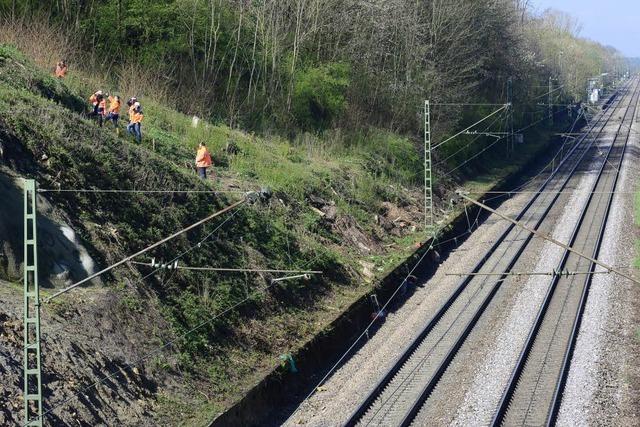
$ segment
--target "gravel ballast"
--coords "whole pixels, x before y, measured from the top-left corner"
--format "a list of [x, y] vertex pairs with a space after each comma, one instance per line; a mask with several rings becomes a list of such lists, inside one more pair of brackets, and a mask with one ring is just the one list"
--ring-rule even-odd
[[[491, 351], [476, 369], [476, 375], [461, 404], [454, 419], [454, 425], [485, 425], [490, 422], [511, 374], [511, 369], [516, 363], [527, 336], [549, 287], [551, 279], [549, 276], [530, 276], [517, 294], [514, 302], [504, 307], [508, 309], [508, 314], [503, 324], [498, 326], [495, 331], [495, 340], [487, 344]], [[580, 211], [588, 196], [588, 192], [596, 178], [595, 173], [589, 173], [582, 176], [580, 182], [564, 207], [563, 212], [551, 235], [559, 241], [568, 241], [574, 226], [580, 215]], [[561, 260], [564, 250], [551, 242], [545, 242], [538, 254], [544, 256], [539, 258], [531, 270], [537, 272], [549, 272], [554, 270]], [[600, 162], [594, 162], [590, 170], [594, 170]]]
[[[638, 287], [610, 275], [595, 275], [559, 417], [559, 425], [637, 425], [638, 388], [640, 381], [637, 368], [639, 339], [636, 335], [640, 294]], [[463, 346], [436, 388], [434, 394], [416, 420], [417, 424], [454, 425], [487, 425], [491, 420], [551, 281], [550, 276], [531, 276], [508, 279]], [[389, 314], [385, 322], [363, 347], [332, 375], [320, 389], [287, 421], [286, 425], [332, 426], [342, 424], [453, 290], [460, 278], [445, 273], [466, 271], [477, 261], [508, 224], [493, 215], [442, 263], [436, 274], [399, 309]], [[594, 182], [602, 159], [596, 156], [590, 166], [581, 171], [570, 186], [557, 202], [541, 230], [564, 242], [568, 241]], [[599, 258], [606, 263], [627, 268], [632, 265], [636, 233], [628, 233], [633, 227], [633, 195], [622, 194], [615, 197]], [[550, 272], [557, 268], [563, 254], [562, 248], [550, 242], [535, 239], [512, 271]], [[637, 163], [637, 139], [635, 137], [625, 160], [617, 191], [631, 192], [640, 173]], [[500, 212], [513, 217], [531, 195], [519, 194], [501, 205]], [[619, 124], [611, 123], [597, 145], [603, 148], [610, 144]]]
[[[637, 325], [637, 307], [632, 303], [640, 297], [639, 287], [629, 280], [613, 274], [599, 274], [594, 276], [576, 345], [558, 419], [558, 425], [612, 425], [627, 426], [640, 424], [638, 404], [637, 385], [632, 384], [631, 379], [638, 376], [637, 354], [638, 336], [634, 336]], [[618, 185], [598, 258], [606, 263], [623, 268], [632, 267], [636, 256], [635, 245], [638, 233], [629, 231], [634, 230], [634, 190], [638, 190], [637, 182], [640, 178], [637, 152], [639, 139], [637, 133], [632, 132]], [[604, 271], [601, 267], [595, 271]]]
[[[355, 354], [328, 379], [324, 385], [291, 416], [284, 425], [334, 426], [343, 423], [394, 361], [410, 343], [415, 336], [450, 295], [461, 278], [454, 276], [446, 276], [447, 272], [464, 271], [477, 262], [506, 228], [509, 224], [492, 215], [454, 252], [443, 262], [434, 276], [428, 281], [419, 285], [410, 299], [401, 307], [388, 315], [380, 328], [359, 351]], [[514, 216], [528, 199], [529, 195], [520, 195], [502, 204], [501, 211]]]
[[[620, 420], [621, 407], [629, 405], [632, 387], [623, 378], [630, 373], [623, 366], [632, 367], [624, 360], [630, 360], [629, 347], [619, 335], [633, 336], [633, 324], [626, 320], [627, 325], [621, 325], [628, 316], [615, 316], [614, 325], [606, 321], [612, 305], [617, 306], [616, 312], [621, 312], [626, 298], [622, 297], [626, 287], [614, 285], [624, 281], [613, 275], [595, 275], [582, 324], [564, 397], [558, 425], [602, 425], [604, 419], [611, 420], [603, 424], [614, 425], [632, 425], [638, 423], [633, 410], [627, 410], [625, 423]], [[534, 320], [550, 282], [549, 277], [534, 277], [530, 279], [522, 290], [507, 320], [497, 334], [497, 339], [490, 346], [493, 350], [482, 366], [451, 424], [458, 425], [485, 425], [490, 422], [522, 347], [526, 336]], [[629, 195], [616, 195], [599, 257], [603, 262], [624, 268], [630, 266], [634, 251], [628, 249], [634, 247], [633, 232], [624, 234], [623, 229], [633, 229], [633, 197]], [[567, 242], [581, 206], [588, 195], [584, 193], [595, 179], [595, 175], [591, 173], [584, 177], [576, 193], [565, 210], [567, 215], [558, 225], [553, 234], [560, 241]], [[545, 257], [540, 259], [533, 271], [549, 271], [556, 267], [563, 249], [549, 243], [543, 251]], [[618, 191], [630, 191], [636, 178], [631, 178], [624, 169], [620, 178]], [[633, 159], [633, 150], [629, 150], [625, 162], [626, 166], [638, 159]], [[590, 169], [595, 171], [597, 160]], [[625, 208], [623, 200], [626, 196], [627, 202]], [[617, 292], [619, 297], [612, 297]]]

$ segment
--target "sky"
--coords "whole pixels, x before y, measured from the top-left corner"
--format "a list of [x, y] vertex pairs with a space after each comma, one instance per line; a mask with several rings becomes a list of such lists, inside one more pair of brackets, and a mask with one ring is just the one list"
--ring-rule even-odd
[[603, 44], [613, 46], [622, 52], [625, 56], [634, 57], [640, 57], [640, 0], [612, 0], [608, 1], [598, 0], [531, 0], [532, 7], [536, 13], [540, 13], [549, 8], [557, 9], [568, 13], [577, 18], [582, 25], [581, 36], [597, 41]]

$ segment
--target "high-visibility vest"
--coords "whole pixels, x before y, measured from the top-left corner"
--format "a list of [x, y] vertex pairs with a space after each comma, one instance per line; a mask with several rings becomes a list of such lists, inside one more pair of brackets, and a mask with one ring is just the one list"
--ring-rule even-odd
[[143, 113], [141, 112], [136, 112], [135, 109], [132, 113], [131, 120], [132, 123], [141, 123], [144, 117]]
[[109, 106], [109, 111], [115, 114], [119, 114], [121, 106], [121, 101], [114, 97], [109, 97], [110, 107]]
[[201, 147], [200, 149], [199, 147], [196, 157], [196, 166], [199, 167], [210, 167], [212, 164], [211, 156], [206, 147]]
[[59, 64], [57, 64], [56, 67], [55, 72], [55, 76], [60, 78], [66, 76], [67, 68], [67, 66], [62, 66]]

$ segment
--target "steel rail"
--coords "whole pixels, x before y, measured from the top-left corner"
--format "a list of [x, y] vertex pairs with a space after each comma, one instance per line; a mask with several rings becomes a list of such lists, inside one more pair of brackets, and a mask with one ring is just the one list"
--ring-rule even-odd
[[[462, 292], [467, 285], [473, 279], [470, 277], [466, 277], [456, 291], [450, 298], [441, 308], [427, 326], [398, 361], [379, 382], [372, 392], [365, 401], [366, 407], [361, 407], [355, 412], [346, 425], [353, 425], [366, 411], [382, 390], [391, 380], [413, 353], [420, 344]], [[509, 227], [500, 238], [496, 242], [481, 261], [475, 266], [474, 271], [481, 269], [483, 264], [487, 261], [492, 253], [498, 248], [502, 241], [506, 238], [514, 227]], [[589, 149], [591, 145], [587, 145], [577, 162], [574, 168], [570, 173], [563, 185], [567, 183], [580, 162], [580, 160]], [[562, 168], [562, 164], [568, 160], [576, 149], [582, 144], [576, 144], [569, 152], [561, 164], [556, 172]], [[591, 127], [581, 140], [580, 143], [584, 140], [604, 117], [603, 114]], [[517, 218], [521, 218], [535, 201], [534, 196]], [[541, 188], [545, 188], [555, 174], [548, 178]]]
[[[400, 425], [407, 426], [411, 424], [420, 411], [422, 407], [433, 391], [444, 373], [465, 341], [507, 277], [506, 273], [508, 273], [518, 260], [528, 245], [533, 236], [531, 233], [526, 240], [520, 247], [512, 258], [510, 263], [503, 271], [505, 274], [496, 281], [493, 288], [488, 294], [471, 320], [453, 345], [429, 382], [423, 389], [418, 399], [415, 401], [413, 406]], [[546, 217], [558, 198], [556, 195], [544, 211], [539, 220], [533, 229], [537, 230]], [[611, 115], [607, 120], [583, 155], [587, 153], [596, 142], [611, 118], [616, 113], [614, 108]], [[564, 184], [562, 188], [568, 183], [578, 165], [583, 161], [579, 160]], [[615, 139], [610, 146], [610, 151], [615, 143]], [[606, 158], [603, 162], [603, 167], [607, 162]]]
[[[561, 278], [554, 277], [548, 290], [531, 329], [528, 335], [523, 348], [505, 389], [491, 424], [497, 426], [501, 425], [507, 415], [512, 398], [518, 386], [519, 381], [528, 361], [536, 339], [542, 326], [546, 314]], [[631, 132], [627, 133], [617, 168], [608, 162], [628, 113], [633, 108], [632, 118], [637, 108], [640, 83], [639, 80], [617, 131], [614, 140], [608, 150], [588, 198], [584, 205], [579, 219], [573, 229], [569, 244], [572, 247], [575, 243], [588, 211], [604, 172], [608, 165], [615, 169], [615, 178], [611, 189], [615, 190], [618, 181], [620, 166], [623, 160], [629, 138]], [[548, 425], [553, 425], [559, 406], [562, 392], [570, 364], [570, 359], [572, 354], [588, 294], [588, 289], [592, 279], [592, 275], [587, 275], [571, 333], [569, 344], [566, 350], [560, 377], [556, 385], [554, 396], [547, 420]], [[614, 194], [613, 190], [609, 195], [605, 212], [598, 234], [598, 238], [593, 253], [593, 258], [597, 258]], [[572, 251], [566, 249], [559, 264], [559, 269], [564, 269]], [[596, 264], [591, 260], [589, 269], [592, 273]]]
[[[460, 349], [493, 299], [504, 282], [508, 278], [508, 274], [518, 261], [532, 239], [534, 235], [530, 234], [520, 246], [512, 257], [506, 268], [503, 269], [502, 274], [494, 283], [492, 288], [480, 305], [469, 323], [468, 322], [463, 332], [454, 343], [430, 380], [423, 388], [417, 400], [415, 401], [410, 410], [400, 424], [404, 427], [411, 425], [413, 421], [420, 411]], [[544, 221], [558, 199], [560, 194], [556, 194], [547, 206], [533, 228], [537, 230]], [[585, 150], [573, 169], [563, 184], [562, 189], [567, 185], [577, 168], [582, 162], [582, 158], [597, 140], [595, 137], [592, 144]], [[599, 136], [606, 125], [606, 123], [598, 134]]]
[[[585, 286], [581, 298], [578, 314], [574, 322], [570, 336], [570, 343], [563, 359], [563, 365], [561, 369], [562, 374], [554, 392], [553, 402], [553, 406], [547, 421], [547, 425], [555, 425], [555, 421], [560, 408], [562, 396], [570, 368], [572, 358], [587, 300], [595, 271], [596, 264], [592, 262], [589, 267], [593, 275], [588, 275], [585, 279]], [[624, 158], [626, 153], [631, 132], [631, 126], [629, 130], [616, 171], [612, 191], [609, 195], [606, 211], [603, 218], [596, 244], [594, 248], [593, 257], [597, 258], [599, 254], [612, 205], [616, 187], [617, 187]], [[634, 106], [634, 115], [638, 114], [637, 113], [638, 98]]]
[[[471, 281], [473, 276], [467, 276], [462, 280], [453, 293], [437, 311], [425, 327], [416, 337], [403, 353], [386, 372], [359, 406], [350, 416], [344, 425], [353, 426], [358, 422], [415, 351], [418, 347], [460, 295]], [[540, 191], [544, 190], [560, 172], [580, 147], [582, 151], [577, 153], [579, 157], [562, 184], [562, 189], [566, 186], [584, 156], [593, 145], [613, 114], [616, 108], [607, 109], [589, 128], [583, 135], [579, 142], [574, 145], [561, 162], [556, 170], [540, 185]], [[508, 236], [515, 226], [511, 224], [502, 234], [473, 269], [471, 273], [477, 273]], [[541, 193], [537, 192], [528, 202], [516, 218], [521, 219], [535, 203]], [[603, 124], [591, 143], [583, 144], [587, 138], [604, 119]], [[549, 205], [547, 212], [558, 196], [557, 194]]]
[[[563, 364], [561, 370], [562, 374], [556, 386], [553, 399], [552, 407], [547, 422], [548, 425], [555, 425], [555, 421], [560, 408], [562, 396], [570, 368], [572, 358], [586, 304], [593, 278], [591, 274], [585, 280], [584, 288], [579, 305], [579, 311], [574, 322], [570, 336], [570, 343], [563, 359]], [[593, 257], [597, 258], [601, 247], [613, 201], [613, 192], [609, 197], [605, 214], [603, 218], [596, 244], [594, 248]], [[622, 167], [623, 160], [628, 144], [629, 134], [626, 139], [622, 154], [618, 166], [618, 170]], [[617, 187], [620, 173], [618, 171], [614, 179], [613, 188]], [[590, 271], [595, 275], [595, 263], [591, 263]]]

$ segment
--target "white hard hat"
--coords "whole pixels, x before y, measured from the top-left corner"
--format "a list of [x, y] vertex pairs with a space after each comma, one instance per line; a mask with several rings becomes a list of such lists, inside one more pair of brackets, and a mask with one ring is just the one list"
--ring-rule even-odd
[[102, 90], [99, 90], [95, 93], [98, 95], [102, 95], [103, 94]]
[[140, 107], [140, 103], [139, 102], [135, 102], [134, 105], [134, 107]]

